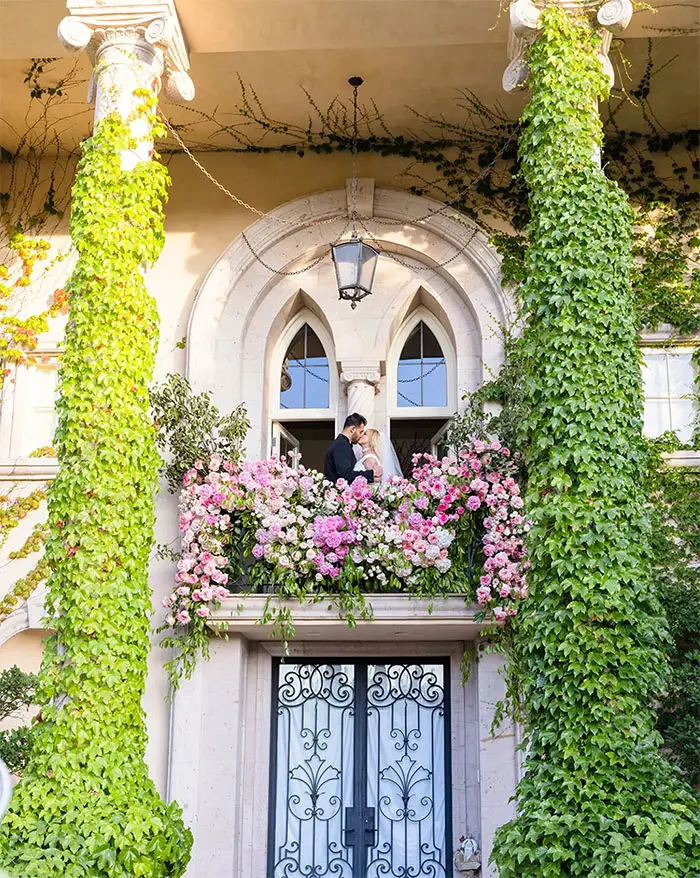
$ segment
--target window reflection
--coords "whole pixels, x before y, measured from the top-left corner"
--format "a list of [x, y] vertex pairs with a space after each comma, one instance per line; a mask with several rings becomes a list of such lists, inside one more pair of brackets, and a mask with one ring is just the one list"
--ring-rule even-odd
[[280, 381], [280, 408], [285, 409], [314, 409], [329, 408], [329, 364], [323, 345], [315, 332], [308, 324], [304, 324], [294, 337], [288, 348], [282, 367]]
[[404, 344], [399, 360], [397, 377], [398, 385], [397, 403], [399, 407], [447, 407], [447, 369], [444, 354], [434, 333], [422, 320], [415, 327]]

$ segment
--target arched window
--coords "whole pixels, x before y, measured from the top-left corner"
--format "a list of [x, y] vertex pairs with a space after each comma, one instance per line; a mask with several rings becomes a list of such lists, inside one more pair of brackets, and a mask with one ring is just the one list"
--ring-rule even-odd
[[329, 407], [329, 362], [322, 343], [317, 335], [308, 323], [304, 323], [294, 336], [288, 348], [282, 365], [280, 379], [280, 409], [324, 409]]
[[397, 399], [396, 403], [399, 408], [436, 408], [448, 406], [448, 386], [447, 365], [444, 353], [434, 333], [422, 319], [416, 325], [404, 343], [397, 365]]

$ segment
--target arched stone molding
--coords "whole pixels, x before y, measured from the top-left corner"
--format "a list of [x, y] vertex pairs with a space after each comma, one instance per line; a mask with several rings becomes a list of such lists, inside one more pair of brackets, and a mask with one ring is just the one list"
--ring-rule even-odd
[[[378, 264], [373, 293], [356, 312], [338, 300], [328, 243], [347, 233], [345, 190], [328, 191], [289, 202], [246, 229], [250, 248], [241, 235], [230, 244], [206, 276], [195, 301], [188, 330], [187, 375], [195, 391], [212, 390], [216, 404], [227, 411], [241, 402], [247, 402], [252, 423], [249, 454], [265, 453], [264, 441], [269, 413], [268, 401], [272, 366], [269, 350], [269, 337], [278, 338], [285, 315], [292, 317], [301, 295], [310, 311], [323, 317], [335, 341], [335, 355], [339, 363], [361, 358], [385, 373], [387, 352], [417, 294], [454, 334], [453, 342], [462, 363], [458, 369], [458, 394], [472, 390], [489, 374], [498, 370], [503, 360], [502, 325], [511, 326], [513, 310], [500, 282], [500, 261], [482, 232], [437, 202], [400, 191], [381, 189], [375, 191], [374, 215], [362, 222], [386, 254]], [[251, 254], [251, 247], [269, 265], [289, 273], [310, 266], [303, 274], [284, 276], [272, 273]], [[379, 386], [377, 417], [386, 416], [386, 387]], [[340, 393], [338, 418], [344, 401]]]
[[8, 616], [0, 625], [0, 648], [13, 637], [21, 632], [29, 630], [46, 630], [42, 624], [42, 620], [45, 614], [44, 604], [45, 600], [45, 582], [38, 587], [22, 605]]

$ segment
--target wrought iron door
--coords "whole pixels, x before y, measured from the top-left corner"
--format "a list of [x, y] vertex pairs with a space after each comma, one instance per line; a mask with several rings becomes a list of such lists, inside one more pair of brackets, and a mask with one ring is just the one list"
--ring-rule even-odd
[[449, 699], [447, 661], [390, 660], [277, 662], [274, 669], [273, 714], [268, 855], [268, 878], [448, 878], [452, 875], [449, 748]]

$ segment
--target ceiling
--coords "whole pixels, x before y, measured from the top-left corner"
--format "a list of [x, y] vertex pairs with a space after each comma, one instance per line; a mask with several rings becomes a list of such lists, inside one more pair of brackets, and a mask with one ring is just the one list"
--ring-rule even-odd
[[[458, 121], [466, 116], [458, 101], [459, 89], [470, 90], [489, 106], [500, 105], [509, 117], [518, 115], [526, 95], [503, 93], [500, 82], [507, 60], [508, 15], [499, 15], [499, 0], [227, 0], [175, 0], [190, 53], [191, 71], [197, 94], [189, 109], [162, 102], [162, 110], [176, 122], [193, 121], [214, 113], [219, 121], [233, 122], [240, 97], [239, 78], [252, 85], [269, 115], [304, 126], [310, 109], [303, 88], [324, 108], [336, 95], [349, 98], [348, 76], [359, 75], [365, 79], [360, 99], [376, 103], [393, 134], [421, 129], [416, 113]], [[673, 130], [700, 127], [700, 44], [697, 36], [699, 7], [662, 0], [657, 13], [638, 10], [612, 59], [618, 69], [617, 85], [629, 89], [639, 80], [647, 61], [650, 41], [656, 71], [652, 88], [652, 107], [660, 126]], [[60, 56], [45, 82], [55, 79], [76, 63], [76, 57], [69, 58], [55, 36], [58, 21], [66, 14], [62, 0], [0, 0], [0, 142], [11, 150], [24, 126], [29, 97], [23, 79], [31, 58]], [[71, 90], [54, 116], [64, 145], [71, 148], [89, 129], [91, 112], [84, 102], [89, 65], [84, 57], [77, 57], [80, 84]], [[231, 141], [213, 135], [216, 125], [204, 122], [195, 129], [195, 139], [222, 147]], [[630, 103], [620, 118], [625, 127], [642, 127], [641, 112]]]

